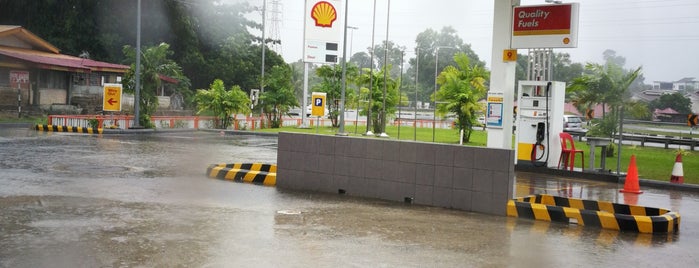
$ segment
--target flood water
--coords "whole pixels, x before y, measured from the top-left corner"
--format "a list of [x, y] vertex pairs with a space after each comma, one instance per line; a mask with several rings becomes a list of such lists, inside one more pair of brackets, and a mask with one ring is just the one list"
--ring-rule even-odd
[[0, 267], [591, 267], [697, 267], [699, 259], [693, 255], [699, 245], [699, 197], [695, 193], [645, 189], [645, 193], [634, 198], [618, 194], [619, 185], [592, 181], [571, 180], [529, 173], [517, 173], [516, 195], [545, 193], [669, 208], [682, 214], [680, 233], [667, 235], [624, 233], [557, 223], [551, 223], [335, 195], [288, 191], [276, 188], [206, 178], [206, 166], [215, 163], [251, 162], [276, 163], [276, 137], [221, 135], [209, 132], [170, 132], [151, 135], [92, 135], [36, 132], [22, 128], [4, 128], [0, 127]]

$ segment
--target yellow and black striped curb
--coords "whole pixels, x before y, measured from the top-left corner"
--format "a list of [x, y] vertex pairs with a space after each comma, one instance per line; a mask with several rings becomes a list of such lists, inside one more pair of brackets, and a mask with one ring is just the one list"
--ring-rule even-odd
[[238, 182], [244, 182], [272, 186], [276, 186], [276, 174], [277, 166], [272, 164], [248, 163], [235, 163], [233, 164], [213, 164], [208, 167], [206, 172], [209, 177], [226, 180], [232, 180]]
[[507, 211], [508, 216], [566, 223], [576, 223], [583, 226], [594, 226], [606, 229], [629, 231], [644, 233], [666, 233], [679, 231], [680, 219], [679, 213], [664, 209], [622, 204], [600, 201], [575, 199], [542, 194], [514, 199], [508, 202]]
[[61, 132], [74, 132], [79, 133], [96, 134], [100, 134], [104, 133], [102, 128], [80, 127], [71, 126], [51, 125], [36, 125], [34, 129], [38, 131]]

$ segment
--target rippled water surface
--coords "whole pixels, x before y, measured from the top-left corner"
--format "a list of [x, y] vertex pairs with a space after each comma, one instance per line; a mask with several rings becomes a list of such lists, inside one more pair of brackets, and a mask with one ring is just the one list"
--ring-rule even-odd
[[571, 180], [528, 173], [518, 173], [516, 193], [520, 195], [543, 193], [669, 208], [683, 214], [680, 234], [650, 235], [610, 231], [556, 223], [549, 223], [342, 196], [288, 191], [275, 188], [210, 179], [205, 176], [206, 166], [213, 163], [251, 162], [276, 163], [276, 137], [222, 135], [206, 132], [172, 132], [147, 135], [87, 135], [0, 128], [0, 267], [620, 267], [697, 267], [695, 252], [699, 245], [697, 194], [648, 189], [641, 196], [627, 197], [618, 193], [619, 185], [588, 181]]

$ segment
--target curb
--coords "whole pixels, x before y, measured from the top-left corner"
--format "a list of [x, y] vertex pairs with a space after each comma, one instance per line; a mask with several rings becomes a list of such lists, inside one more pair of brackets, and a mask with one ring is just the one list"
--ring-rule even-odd
[[36, 125], [34, 129], [38, 131], [57, 132], [70, 132], [90, 134], [102, 134], [103, 130], [102, 128], [96, 128], [98, 129], [87, 127], [76, 127], [70, 126], [50, 125]]
[[[626, 174], [624, 173], [617, 175], [614, 173], [603, 173], [589, 172], [571, 171], [546, 168], [534, 167], [528, 164], [518, 164], [514, 166], [516, 171], [535, 173], [566, 177], [567, 178], [576, 178], [590, 180], [607, 182], [620, 184], [624, 185]], [[682, 183], [684, 184], [673, 183], [666, 181], [651, 180], [639, 178], [639, 185], [642, 186], [660, 189], [695, 192], [699, 192], [699, 185]]]
[[271, 186], [276, 186], [276, 174], [277, 166], [273, 164], [249, 163], [234, 163], [232, 164], [213, 164], [208, 167], [206, 173], [211, 178], [215, 178], [223, 180], [231, 180], [237, 182], [243, 182]]
[[154, 129], [120, 129], [98, 128], [97, 129], [88, 127], [65, 126], [57, 125], [34, 125], [33, 129], [38, 131], [57, 132], [69, 132], [91, 134], [148, 134], [161, 133], [184, 132], [196, 132], [196, 129], [162, 129], [158, 130]]
[[278, 133], [274, 132], [258, 132], [252, 131], [236, 130], [232, 130], [210, 129], [198, 129], [199, 131], [210, 132], [221, 133], [227, 135], [248, 135], [261, 136], [274, 137], [278, 137]]
[[679, 232], [680, 214], [664, 209], [621, 204], [602, 201], [586, 200], [560, 197], [542, 194], [519, 198], [508, 201], [507, 210], [507, 215], [513, 217], [526, 218], [545, 221], [551, 221], [567, 223], [576, 223], [583, 226], [592, 226], [621, 231], [630, 231], [642, 233], [664, 233]]

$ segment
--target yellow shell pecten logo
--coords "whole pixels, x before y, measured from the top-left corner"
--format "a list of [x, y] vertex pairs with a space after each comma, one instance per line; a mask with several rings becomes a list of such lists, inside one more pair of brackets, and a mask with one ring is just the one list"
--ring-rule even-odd
[[311, 10], [311, 16], [315, 21], [315, 25], [321, 27], [332, 27], [333, 22], [337, 19], [337, 15], [336, 10], [334, 6], [328, 2], [324, 1], [319, 1], [321, 2], [316, 3]]

